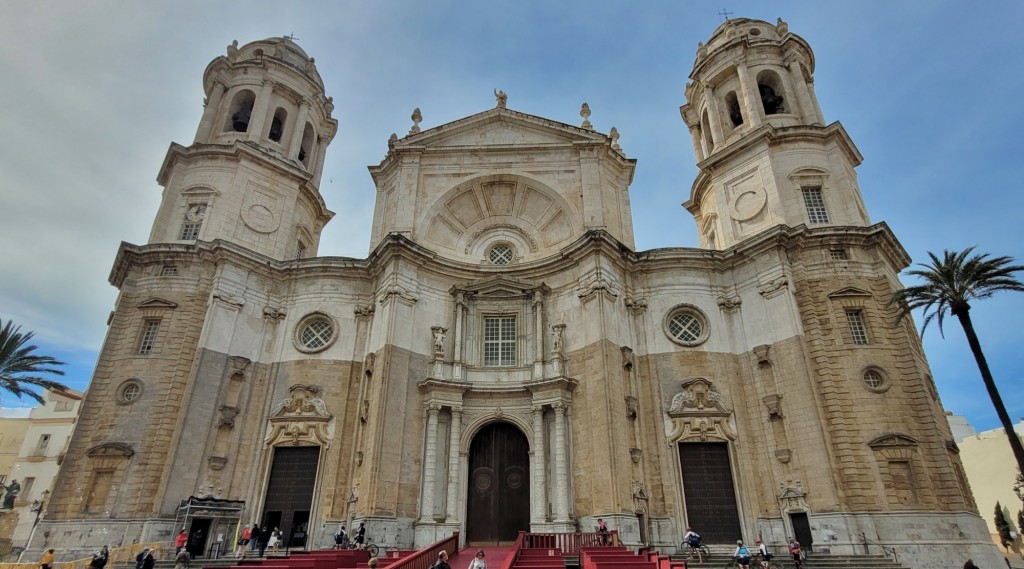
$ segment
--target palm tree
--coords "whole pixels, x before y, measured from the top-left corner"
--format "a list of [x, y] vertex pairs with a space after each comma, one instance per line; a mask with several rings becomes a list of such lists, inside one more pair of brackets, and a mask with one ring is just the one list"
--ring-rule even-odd
[[921, 330], [922, 336], [929, 323], [936, 319], [942, 335], [943, 320], [947, 313], [956, 316], [962, 326], [991, 400], [1009, 441], [1019, 468], [1024, 472], [1024, 447], [1015, 432], [1013, 426], [994, 381], [970, 317], [970, 301], [989, 298], [998, 291], [1024, 291], [1024, 285], [1012, 274], [1024, 270], [1024, 266], [1013, 265], [1014, 259], [1004, 256], [989, 259], [989, 253], [973, 254], [974, 246], [959, 252], [945, 251], [941, 260], [930, 252], [931, 264], [918, 263], [924, 269], [907, 271], [908, 275], [919, 278], [924, 284], [905, 288], [893, 294], [890, 303], [900, 306], [898, 322], [909, 315], [913, 309], [922, 308], [925, 316]]
[[33, 345], [26, 345], [33, 336], [35, 332], [20, 333], [20, 326], [15, 326], [13, 321], [7, 321], [0, 329], [0, 388], [20, 398], [26, 394], [41, 404], [45, 401], [38, 393], [26, 386], [30, 385], [55, 390], [68, 390], [66, 386], [58, 382], [43, 378], [38, 374], [48, 374], [63, 375], [63, 371], [53, 366], [66, 365], [53, 357], [33, 354], [37, 347]]

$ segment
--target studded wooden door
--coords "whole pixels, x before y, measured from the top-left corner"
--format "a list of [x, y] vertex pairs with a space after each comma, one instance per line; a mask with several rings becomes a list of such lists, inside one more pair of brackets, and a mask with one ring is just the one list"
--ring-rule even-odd
[[505, 423], [494, 423], [483, 428], [476, 436], [471, 445], [469, 455], [469, 481], [466, 528], [468, 541], [477, 544], [487, 543], [514, 542], [519, 531], [529, 531], [530, 508], [528, 440], [517, 428]]
[[261, 526], [269, 524], [271, 531], [275, 526], [280, 529], [285, 540], [284, 546], [297, 546], [304, 545], [313, 496], [319, 458], [320, 446], [299, 446], [297, 447], [275, 447], [274, 454], [264, 507], [264, 515], [260, 522]]
[[687, 518], [685, 523], [702, 536], [703, 543], [732, 543], [742, 538], [727, 443], [680, 443], [679, 448]]

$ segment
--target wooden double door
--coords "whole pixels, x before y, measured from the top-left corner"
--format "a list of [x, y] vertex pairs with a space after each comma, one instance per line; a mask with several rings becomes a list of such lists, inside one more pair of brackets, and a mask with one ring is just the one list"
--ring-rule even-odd
[[686, 503], [686, 524], [702, 537], [703, 543], [732, 544], [742, 538], [742, 534], [727, 443], [722, 442], [685, 442], [679, 444], [679, 449], [684, 495]]
[[469, 474], [466, 529], [468, 542], [476, 544], [514, 543], [519, 531], [529, 531], [530, 509], [529, 444], [525, 436], [515, 427], [506, 423], [494, 423], [484, 427], [474, 438], [469, 451]]

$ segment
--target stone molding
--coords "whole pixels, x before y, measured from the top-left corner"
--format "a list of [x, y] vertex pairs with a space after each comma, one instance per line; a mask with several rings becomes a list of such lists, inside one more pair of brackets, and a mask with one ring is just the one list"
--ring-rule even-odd
[[331, 439], [328, 429], [328, 424], [334, 417], [328, 410], [325, 402], [320, 397], [321, 388], [302, 384], [294, 384], [289, 389], [290, 396], [278, 403], [272, 411], [268, 420], [268, 433], [264, 441], [267, 446], [299, 445], [304, 443], [327, 448]]

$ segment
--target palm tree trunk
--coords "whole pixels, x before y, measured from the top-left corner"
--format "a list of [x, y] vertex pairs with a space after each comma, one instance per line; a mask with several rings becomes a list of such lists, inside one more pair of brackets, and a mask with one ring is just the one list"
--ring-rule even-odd
[[1024, 472], [1024, 446], [1016, 433], [1001, 397], [996, 386], [969, 315], [969, 308], [955, 313], [963, 328], [973, 354], [982, 376], [982, 378], [998, 417], [1006, 433], [1020, 472]]

